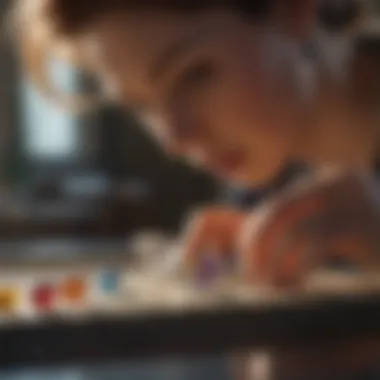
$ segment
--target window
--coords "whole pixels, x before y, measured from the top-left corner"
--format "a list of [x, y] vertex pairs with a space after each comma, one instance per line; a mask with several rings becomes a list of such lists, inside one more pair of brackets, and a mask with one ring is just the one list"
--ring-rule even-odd
[[[21, 147], [28, 160], [41, 162], [47, 164], [51, 162], [70, 162], [75, 161], [78, 156], [80, 148], [80, 136], [77, 117], [69, 110], [62, 109], [44, 97], [28, 79], [24, 78], [21, 82], [21, 107], [22, 111], [21, 128]], [[74, 92], [77, 81], [77, 76], [74, 70], [61, 62], [54, 61], [51, 65], [51, 71], [52, 79], [62, 91], [69, 92]]]

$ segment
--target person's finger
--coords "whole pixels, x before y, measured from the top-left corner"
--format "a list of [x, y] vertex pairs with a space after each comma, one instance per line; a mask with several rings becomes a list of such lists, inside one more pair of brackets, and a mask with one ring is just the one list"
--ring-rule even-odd
[[199, 213], [194, 215], [191, 219], [181, 240], [181, 254], [183, 257], [186, 270], [192, 273], [196, 266], [199, 260], [199, 256], [202, 250], [202, 246], [207, 243], [207, 241], [211, 240], [215, 233], [215, 226], [211, 223], [207, 214], [203, 213]]
[[192, 220], [182, 240], [182, 253], [185, 259], [185, 264], [190, 271], [194, 271], [201, 259], [201, 255], [207, 250], [212, 249], [217, 252], [221, 257], [226, 252], [233, 254], [232, 250], [234, 246], [234, 240], [247, 214], [236, 210], [223, 209], [225, 210], [213, 210], [198, 214]]
[[273, 261], [272, 268], [269, 269], [269, 280], [271, 284], [284, 287], [297, 286], [301, 284], [315, 267], [319, 265], [318, 248], [324, 243], [315, 241], [317, 234], [312, 234], [308, 235], [298, 235], [287, 248], [277, 259]]

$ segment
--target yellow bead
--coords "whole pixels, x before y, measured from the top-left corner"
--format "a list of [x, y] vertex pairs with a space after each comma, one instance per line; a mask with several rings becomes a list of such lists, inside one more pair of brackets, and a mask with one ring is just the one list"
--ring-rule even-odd
[[14, 288], [0, 288], [0, 314], [6, 314], [11, 313], [16, 311], [19, 305], [20, 301], [20, 295], [18, 290]]

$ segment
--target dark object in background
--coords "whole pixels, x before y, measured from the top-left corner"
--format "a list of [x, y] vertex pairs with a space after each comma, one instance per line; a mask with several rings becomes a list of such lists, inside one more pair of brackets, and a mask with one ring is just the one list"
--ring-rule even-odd
[[[355, 55], [353, 63], [353, 86], [358, 98], [365, 107], [372, 106], [377, 108], [380, 100], [380, 74], [379, 70], [380, 64], [380, 36], [368, 32], [361, 35], [356, 39], [355, 48]], [[379, 167], [378, 161], [375, 165], [375, 170], [378, 171]]]
[[33, 200], [38, 201], [54, 201], [63, 197], [62, 189], [60, 187], [58, 182], [53, 178], [51, 179], [47, 179], [36, 184], [34, 188], [32, 189], [31, 194]]
[[[101, 144], [99, 155], [99, 166], [101, 171], [109, 176], [110, 181], [123, 182], [133, 178], [150, 184], [151, 192], [154, 196], [154, 206], [157, 211], [160, 226], [164, 228], [177, 229], [179, 224], [190, 210], [216, 198], [218, 191], [218, 184], [207, 174], [191, 167], [180, 161], [171, 159], [165, 155], [132, 115], [124, 113], [114, 106], [103, 109], [98, 118], [99, 126], [99, 137]], [[120, 216], [123, 212], [121, 208], [112, 203]]]
[[362, 51], [369, 53], [377, 54], [380, 60], [380, 36], [368, 34], [369, 35], [363, 35], [358, 37], [356, 44], [356, 48]]
[[273, 9], [275, 1], [271, 0], [258, 0], [254, 1], [250, 0], [242, 0], [236, 2], [236, 6], [240, 11], [243, 10], [252, 17], [255, 18], [260, 19], [264, 18], [270, 14]]
[[320, 24], [322, 25], [322, 27], [330, 32], [338, 32], [348, 27], [357, 20], [361, 16], [363, 4], [357, 0], [348, 0], [344, 1], [330, 0], [325, 0], [321, 2], [318, 16]]

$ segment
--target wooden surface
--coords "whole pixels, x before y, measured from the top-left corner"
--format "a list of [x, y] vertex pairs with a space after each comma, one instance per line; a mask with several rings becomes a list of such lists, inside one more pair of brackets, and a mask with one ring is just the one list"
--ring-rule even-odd
[[[2, 322], [0, 330], [0, 367], [36, 365], [41, 366], [103, 362], [132, 358], [146, 358], [167, 355], [209, 354], [267, 349], [284, 360], [276, 360], [282, 373], [297, 357], [305, 356], [303, 361], [307, 367], [318, 366], [319, 352], [325, 352], [326, 348], [357, 346], [357, 342], [368, 342], [368, 352], [372, 352], [380, 340], [380, 285], [379, 276], [339, 276], [329, 273], [317, 274], [303, 291], [281, 293], [271, 290], [252, 289], [236, 284], [208, 289], [193, 287], [187, 294], [183, 288], [191, 285], [161, 277], [156, 273], [146, 277], [148, 273], [130, 272], [125, 273], [125, 283], [131, 285], [116, 302], [117, 307], [99, 307], [86, 313], [74, 312], [69, 315], [52, 315], [37, 319], [19, 321], [15, 318]], [[342, 353], [341, 357], [349, 357], [350, 351]], [[35, 268], [28, 271], [34, 273]]]
[[0, 321], [0, 368], [36, 366], [78, 365], [136, 358], [201, 354], [224, 354], [228, 352], [249, 352], [257, 350], [269, 350], [276, 363], [275, 369], [279, 374], [292, 373], [323, 373], [329, 368], [353, 370], [377, 361], [380, 348], [380, 275], [376, 273], [371, 274], [327, 272], [316, 273], [302, 289], [285, 291], [247, 286], [235, 278], [225, 278], [207, 287], [180, 278], [177, 274], [163, 271], [159, 263], [163, 261], [161, 257], [131, 270], [127, 252], [123, 242], [94, 241], [90, 244], [73, 240], [65, 241], [11, 243], [0, 245], [0, 251], [5, 253], [0, 259], [0, 286], [14, 280], [18, 284], [25, 282], [27, 287], [46, 278], [55, 279], [74, 273], [93, 278], [103, 268], [116, 267], [124, 274], [120, 294], [105, 302], [87, 303], [85, 308], [66, 313], [57, 312], [28, 318], [13, 315]]

